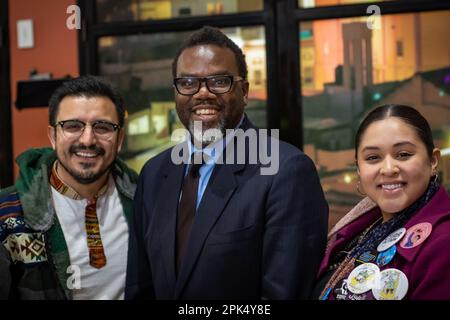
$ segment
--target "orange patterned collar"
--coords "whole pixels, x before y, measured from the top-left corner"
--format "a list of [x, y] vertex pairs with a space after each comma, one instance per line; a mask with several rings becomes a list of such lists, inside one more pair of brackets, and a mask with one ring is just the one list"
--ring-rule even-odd
[[[59, 175], [57, 171], [58, 161], [55, 161], [53, 165], [52, 170], [50, 177], [50, 183], [53, 188], [57, 191], [63, 195], [75, 200], [80, 200], [85, 199], [80, 195], [72, 188], [63, 182]], [[107, 181], [100, 189], [98, 193], [94, 198], [96, 199], [105, 194], [107, 190], [108, 186], [108, 179]]]

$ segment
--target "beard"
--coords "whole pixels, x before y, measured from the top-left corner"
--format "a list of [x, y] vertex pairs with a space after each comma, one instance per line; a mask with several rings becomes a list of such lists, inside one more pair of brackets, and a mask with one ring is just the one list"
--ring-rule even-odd
[[[88, 163], [80, 163], [84, 171], [79, 171], [75, 169], [70, 167], [63, 160], [59, 155], [58, 149], [56, 147], [56, 153], [59, 164], [72, 176], [74, 180], [81, 184], [85, 184], [85, 185], [93, 183], [99, 179], [107, 172], [112, 168], [113, 162], [111, 163], [105, 168], [96, 172], [88, 169], [90, 169], [96, 164]], [[72, 145], [69, 149], [69, 156], [73, 156], [76, 152], [81, 151], [94, 151], [99, 156], [105, 155], [105, 150], [99, 146], [93, 145], [88, 147], [81, 145]]]
[[206, 127], [201, 121], [195, 121], [189, 120], [189, 131], [193, 139], [194, 144], [199, 147], [199, 143], [203, 148], [221, 139], [225, 134], [225, 130], [226, 126], [225, 121], [222, 117], [215, 125]]

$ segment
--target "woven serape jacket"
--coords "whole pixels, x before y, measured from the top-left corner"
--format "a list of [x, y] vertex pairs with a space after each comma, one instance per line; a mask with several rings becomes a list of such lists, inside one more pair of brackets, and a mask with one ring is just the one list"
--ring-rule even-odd
[[[14, 185], [0, 191], [0, 299], [72, 299], [71, 278], [70, 258], [66, 242], [53, 205], [49, 180], [52, 166], [56, 159], [55, 152], [51, 148], [29, 149], [19, 156], [16, 161], [20, 169], [19, 177]], [[112, 173], [119, 195], [127, 222], [130, 223], [130, 218], [132, 214], [132, 202], [136, 186], [137, 174], [126, 166], [121, 160], [116, 159], [112, 169]]]

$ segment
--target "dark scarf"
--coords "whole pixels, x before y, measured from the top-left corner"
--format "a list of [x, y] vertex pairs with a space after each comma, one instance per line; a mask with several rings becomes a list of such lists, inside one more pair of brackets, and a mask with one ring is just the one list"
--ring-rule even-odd
[[351, 251], [349, 254], [352, 257], [358, 257], [362, 254], [368, 251], [370, 252], [375, 251], [378, 245], [391, 233], [404, 226], [411, 217], [428, 203], [434, 195], [439, 189], [439, 183], [436, 181], [431, 181], [425, 193], [409, 207], [398, 213], [391, 219], [376, 226], [371, 230], [365, 236]]

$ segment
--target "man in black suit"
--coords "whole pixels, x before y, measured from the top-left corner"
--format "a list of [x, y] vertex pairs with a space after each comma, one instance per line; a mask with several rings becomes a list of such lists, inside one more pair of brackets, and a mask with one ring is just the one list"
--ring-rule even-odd
[[[180, 50], [173, 63], [173, 71], [177, 114], [191, 135], [186, 141], [148, 161], [142, 170], [135, 198], [135, 217], [131, 229], [127, 275], [126, 298], [187, 299], [290, 299], [307, 298], [325, 249], [327, 227], [328, 209], [313, 162], [295, 147], [263, 134], [250, 123], [244, 112], [248, 96], [247, 68], [243, 54], [238, 46], [216, 28], [205, 27], [192, 35]], [[183, 158], [187, 164], [179, 162], [179, 157]], [[266, 159], [273, 160], [269, 168]]]

